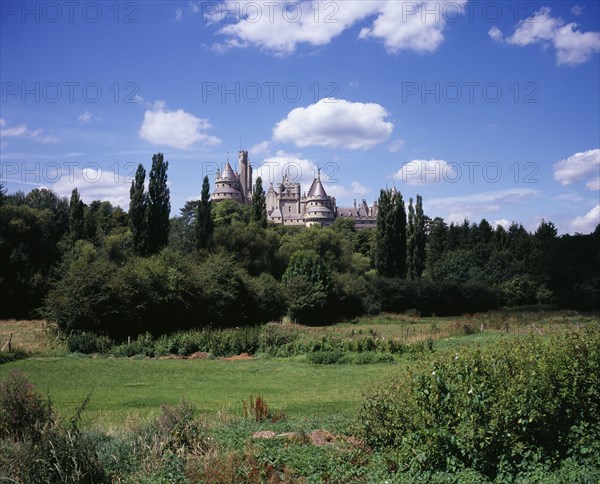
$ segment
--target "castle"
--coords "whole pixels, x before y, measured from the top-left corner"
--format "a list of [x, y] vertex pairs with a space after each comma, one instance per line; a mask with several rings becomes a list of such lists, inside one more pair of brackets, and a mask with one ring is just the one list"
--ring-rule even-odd
[[[337, 216], [355, 220], [357, 229], [372, 228], [376, 227], [377, 203], [370, 208], [364, 199], [359, 206], [354, 200], [354, 206], [346, 208], [337, 207], [335, 197], [328, 196], [320, 178], [320, 169], [313, 181], [308, 192], [301, 195], [301, 184], [291, 180], [288, 174], [284, 175], [282, 181], [274, 188], [272, 182], [266, 194], [266, 205], [268, 220], [273, 223], [289, 226], [304, 226], [309, 227], [313, 225], [330, 226]], [[249, 162], [247, 151], [240, 151], [238, 171], [234, 172], [228, 160], [222, 172], [218, 169], [215, 184], [215, 189], [212, 195], [212, 201], [232, 200], [241, 204], [252, 204], [252, 168]]]

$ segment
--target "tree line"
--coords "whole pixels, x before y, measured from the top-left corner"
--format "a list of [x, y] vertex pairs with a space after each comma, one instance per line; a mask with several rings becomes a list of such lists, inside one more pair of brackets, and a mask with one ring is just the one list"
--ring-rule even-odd
[[405, 204], [402, 194], [393, 189], [380, 191], [376, 229], [356, 230], [354, 221], [340, 217], [329, 227], [297, 228], [268, 224], [262, 179], [256, 179], [251, 207], [229, 201], [211, 202], [209, 178], [203, 180], [200, 200], [188, 201], [177, 216], [170, 217], [170, 194], [167, 182], [168, 163], [161, 152], [153, 156], [149, 174], [141, 163], [131, 184], [129, 212], [101, 200], [85, 204], [76, 188], [68, 201], [45, 189], [9, 194], [0, 186], [0, 292], [2, 317], [44, 317], [57, 322], [64, 329], [90, 329], [118, 336], [148, 331], [158, 333], [192, 327], [249, 325], [288, 317], [300, 322], [323, 323], [386, 311], [444, 315], [480, 311], [504, 306], [541, 305], [597, 311], [600, 298], [600, 226], [592, 234], [558, 235], [554, 223], [543, 221], [533, 234], [515, 222], [507, 229], [486, 222], [454, 224], [425, 215], [420, 195]]

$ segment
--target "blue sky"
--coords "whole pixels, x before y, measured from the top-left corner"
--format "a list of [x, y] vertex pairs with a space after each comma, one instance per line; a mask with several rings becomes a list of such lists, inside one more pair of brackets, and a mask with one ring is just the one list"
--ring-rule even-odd
[[326, 189], [343, 206], [365, 197], [370, 205], [383, 187], [395, 185], [407, 198], [422, 194], [427, 215], [457, 222], [465, 219], [505, 224], [515, 220], [534, 230], [542, 219], [554, 221], [561, 233], [590, 232], [600, 220], [600, 11], [598, 2], [364, 1], [62, 2], [0, 2], [1, 176], [10, 192], [45, 185], [66, 196], [76, 185], [87, 202], [99, 198], [127, 207], [130, 178], [138, 162], [149, 168], [152, 154], [161, 151], [168, 159], [173, 212], [198, 195], [204, 174], [210, 175], [228, 159], [235, 162], [240, 144], [263, 179], [276, 182], [287, 167], [307, 189], [317, 166], [321, 167]]

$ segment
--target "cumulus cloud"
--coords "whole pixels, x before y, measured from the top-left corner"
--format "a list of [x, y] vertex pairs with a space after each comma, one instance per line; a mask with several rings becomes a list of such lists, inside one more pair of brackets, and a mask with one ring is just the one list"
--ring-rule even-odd
[[[303, 158], [300, 154], [292, 153], [287, 153], [280, 150], [274, 156], [265, 158], [260, 165], [253, 164], [253, 176], [256, 178], [260, 176], [263, 181], [263, 187], [268, 191], [269, 184], [273, 182], [275, 189], [277, 184], [283, 179], [284, 175], [288, 175], [291, 181], [297, 182], [302, 185], [302, 189], [306, 191], [316, 176], [318, 168], [316, 164], [307, 158]], [[326, 181], [322, 176], [322, 181]]]
[[129, 192], [131, 180], [124, 176], [109, 170], [103, 170], [98, 167], [94, 168], [88, 167], [83, 168], [76, 168], [71, 171], [65, 171], [61, 178], [52, 185], [52, 190], [59, 195], [67, 197], [70, 196], [73, 189], [77, 188], [83, 201], [89, 203], [95, 200], [109, 201], [112, 205], [119, 206], [124, 209], [128, 209], [129, 201]]
[[391, 136], [393, 129], [393, 124], [385, 119], [390, 115], [381, 105], [373, 103], [350, 102], [345, 100], [328, 98], [320, 101], [305, 108], [297, 108], [288, 113], [287, 117], [278, 123], [273, 130], [273, 140], [281, 142], [294, 142], [298, 147], [317, 146], [334, 148], [357, 149], [367, 149], [387, 140]]
[[446, 162], [445, 160], [421, 160], [415, 159], [403, 165], [402, 168], [393, 175], [394, 179], [399, 180], [410, 185], [418, 185], [445, 182], [455, 182], [459, 179], [460, 175], [457, 170], [458, 165]]
[[55, 135], [43, 135], [44, 129], [40, 128], [32, 130], [28, 129], [26, 125], [22, 124], [17, 126], [8, 127], [6, 120], [0, 118], [0, 137], [7, 138], [25, 138], [32, 139], [37, 142], [46, 143], [56, 143], [60, 140]]
[[512, 35], [505, 38], [500, 30], [494, 26], [489, 30], [488, 35], [497, 42], [504, 42], [518, 46], [523, 46], [539, 44], [545, 47], [552, 46], [556, 51], [557, 65], [574, 65], [586, 62], [596, 53], [600, 51], [600, 32], [581, 32], [578, 28], [578, 24], [572, 22], [567, 24], [562, 18], [550, 16], [550, 8], [543, 7], [530, 17], [518, 22]]
[[216, 137], [204, 133], [212, 127], [207, 119], [198, 118], [191, 114], [186, 112], [181, 109], [174, 111], [167, 110], [163, 101], [160, 101], [155, 103], [151, 109], [146, 110], [143, 121], [139, 130], [139, 136], [143, 139], [155, 145], [164, 145], [179, 149], [187, 149], [198, 143], [208, 146], [219, 144], [221, 140]]
[[579, 152], [565, 159], [563, 159], [554, 164], [554, 179], [564, 185], [568, 185], [579, 182], [583, 180], [588, 180], [586, 187], [591, 190], [596, 190], [598, 185], [598, 181], [597, 177], [600, 173], [600, 149], [593, 149], [583, 152]]
[[600, 222], [600, 205], [597, 205], [584, 215], [575, 218], [571, 223], [571, 228], [576, 232], [584, 233], [588, 233], [593, 232], [595, 228]]
[[382, 40], [387, 51], [391, 53], [407, 50], [422, 53], [431, 53], [437, 51], [444, 39], [444, 32], [448, 19], [460, 18], [466, 0], [455, 2], [427, 1], [417, 2], [385, 1], [378, 9], [378, 16], [371, 26], [362, 29], [359, 36], [361, 39], [374, 38]]
[[346, 0], [342, 2], [323, 2], [311, 0], [301, 0], [294, 2], [273, 2], [269, 5], [247, 0], [227, 0], [203, 9], [206, 23], [222, 25], [217, 32], [227, 38], [215, 47], [221, 51], [233, 48], [257, 47], [279, 55], [288, 55], [294, 52], [299, 45], [321, 46], [329, 44], [332, 40], [360, 22], [368, 21], [369, 25], [360, 31], [359, 38], [381, 40], [389, 53], [407, 50], [423, 53], [431, 53], [438, 49], [443, 41], [448, 22], [458, 19], [462, 13], [466, 0], [419, 1], [357, 0]]

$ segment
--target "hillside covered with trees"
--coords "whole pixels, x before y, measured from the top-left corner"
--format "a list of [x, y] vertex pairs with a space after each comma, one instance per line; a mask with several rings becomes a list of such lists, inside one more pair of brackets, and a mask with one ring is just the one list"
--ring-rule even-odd
[[280, 319], [286, 315], [299, 322], [325, 323], [383, 311], [445, 315], [481, 311], [503, 306], [542, 305], [595, 311], [600, 297], [600, 225], [593, 233], [557, 236], [555, 225], [544, 220], [533, 234], [515, 222], [507, 229], [482, 220], [478, 223], [448, 224], [439, 217], [431, 218], [424, 214], [421, 197], [405, 201], [400, 193], [384, 190], [380, 191], [377, 229], [356, 231], [353, 220], [338, 218], [331, 227], [292, 228], [267, 224], [262, 183], [258, 178], [254, 191], [254, 206], [244, 206], [228, 201], [211, 203], [209, 179], [203, 180], [201, 200], [185, 203], [178, 216], [170, 217], [171, 204], [167, 179], [168, 164], [160, 153], [153, 156], [149, 174], [141, 164], [131, 185], [129, 213], [102, 200], [84, 204], [75, 188], [69, 201], [44, 188], [10, 194], [2, 187], [0, 199], [0, 292], [2, 317], [42, 316], [57, 323], [62, 330], [92, 330], [117, 337], [147, 332], [158, 334], [194, 327], [220, 327], [250, 325]]

